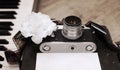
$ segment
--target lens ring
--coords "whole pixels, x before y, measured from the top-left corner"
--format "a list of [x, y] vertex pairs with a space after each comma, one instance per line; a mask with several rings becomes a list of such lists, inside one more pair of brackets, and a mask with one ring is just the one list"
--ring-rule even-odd
[[76, 26], [83, 25], [81, 23], [81, 19], [79, 17], [75, 16], [69, 16], [65, 18], [64, 17], [63, 21], [66, 25], [71, 26]]
[[82, 28], [81, 19], [75, 16], [69, 16], [63, 19], [63, 26], [62, 35], [66, 38], [72, 40], [78, 39], [78, 38], [82, 36]]

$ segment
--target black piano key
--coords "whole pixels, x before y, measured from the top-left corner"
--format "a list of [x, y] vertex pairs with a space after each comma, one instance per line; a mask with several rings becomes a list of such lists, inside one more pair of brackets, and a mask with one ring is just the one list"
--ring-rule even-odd
[[0, 36], [10, 36], [12, 34], [7, 30], [0, 30]]
[[6, 26], [0, 25], [0, 30], [13, 30], [10, 26]]
[[4, 46], [0, 46], [0, 51], [6, 51], [8, 49]]
[[18, 14], [14, 11], [0, 11], [0, 15], [7, 14]]
[[14, 24], [13, 23], [8, 21], [9, 22], [0, 22], [0, 25], [9, 26], [13, 26]]
[[15, 5], [0, 5], [0, 9], [17, 9], [19, 8]]
[[0, 15], [0, 19], [15, 19], [17, 18], [13, 15]]
[[8, 41], [4, 39], [0, 39], [0, 44], [9, 44], [9, 42]]
[[19, 5], [19, 3], [17, 2], [10, 2], [2, 1], [1, 3], [0, 1], [0, 5]]
[[20, 0], [0, 0], [2, 2], [8, 2], [6, 1], [11, 2], [20, 2]]
[[3, 58], [0, 54], [0, 61], [4, 61], [4, 56]]
[[21, 1], [19, 0], [0, 0], [1, 1]]
[[2, 68], [2, 64], [0, 64], [0, 68]]

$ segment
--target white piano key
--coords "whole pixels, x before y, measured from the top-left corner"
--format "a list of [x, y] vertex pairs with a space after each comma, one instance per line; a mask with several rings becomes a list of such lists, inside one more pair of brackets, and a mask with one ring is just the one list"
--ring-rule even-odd
[[19, 67], [2, 67], [4, 68], [0, 69], [1, 70], [19, 70]]
[[18, 48], [14, 45], [16, 44], [10, 44], [8, 45], [3, 45], [8, 49], [14, 51], [18, 50], [16, 49]]

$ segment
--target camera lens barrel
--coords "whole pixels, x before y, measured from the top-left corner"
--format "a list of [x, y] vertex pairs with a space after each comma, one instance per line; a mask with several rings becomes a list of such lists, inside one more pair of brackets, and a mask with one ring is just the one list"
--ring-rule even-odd
[[69, 16], [67, 17], [62, 20], [63, 24], [63, 28], [62, 33], [63, 36], [68, 39], [73, 40], [77, 39], [82, 36], [82, 28], [81, 19], [79, 17], [75, 16]]

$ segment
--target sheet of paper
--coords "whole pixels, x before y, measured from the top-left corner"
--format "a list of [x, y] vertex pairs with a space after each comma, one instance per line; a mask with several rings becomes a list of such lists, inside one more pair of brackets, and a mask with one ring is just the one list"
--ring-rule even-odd
[[37, 56], [36, 66], [36, 70], [101, 70], [100, 62], [99, 61], [98, 54], [96, 53], [38, 53]]

